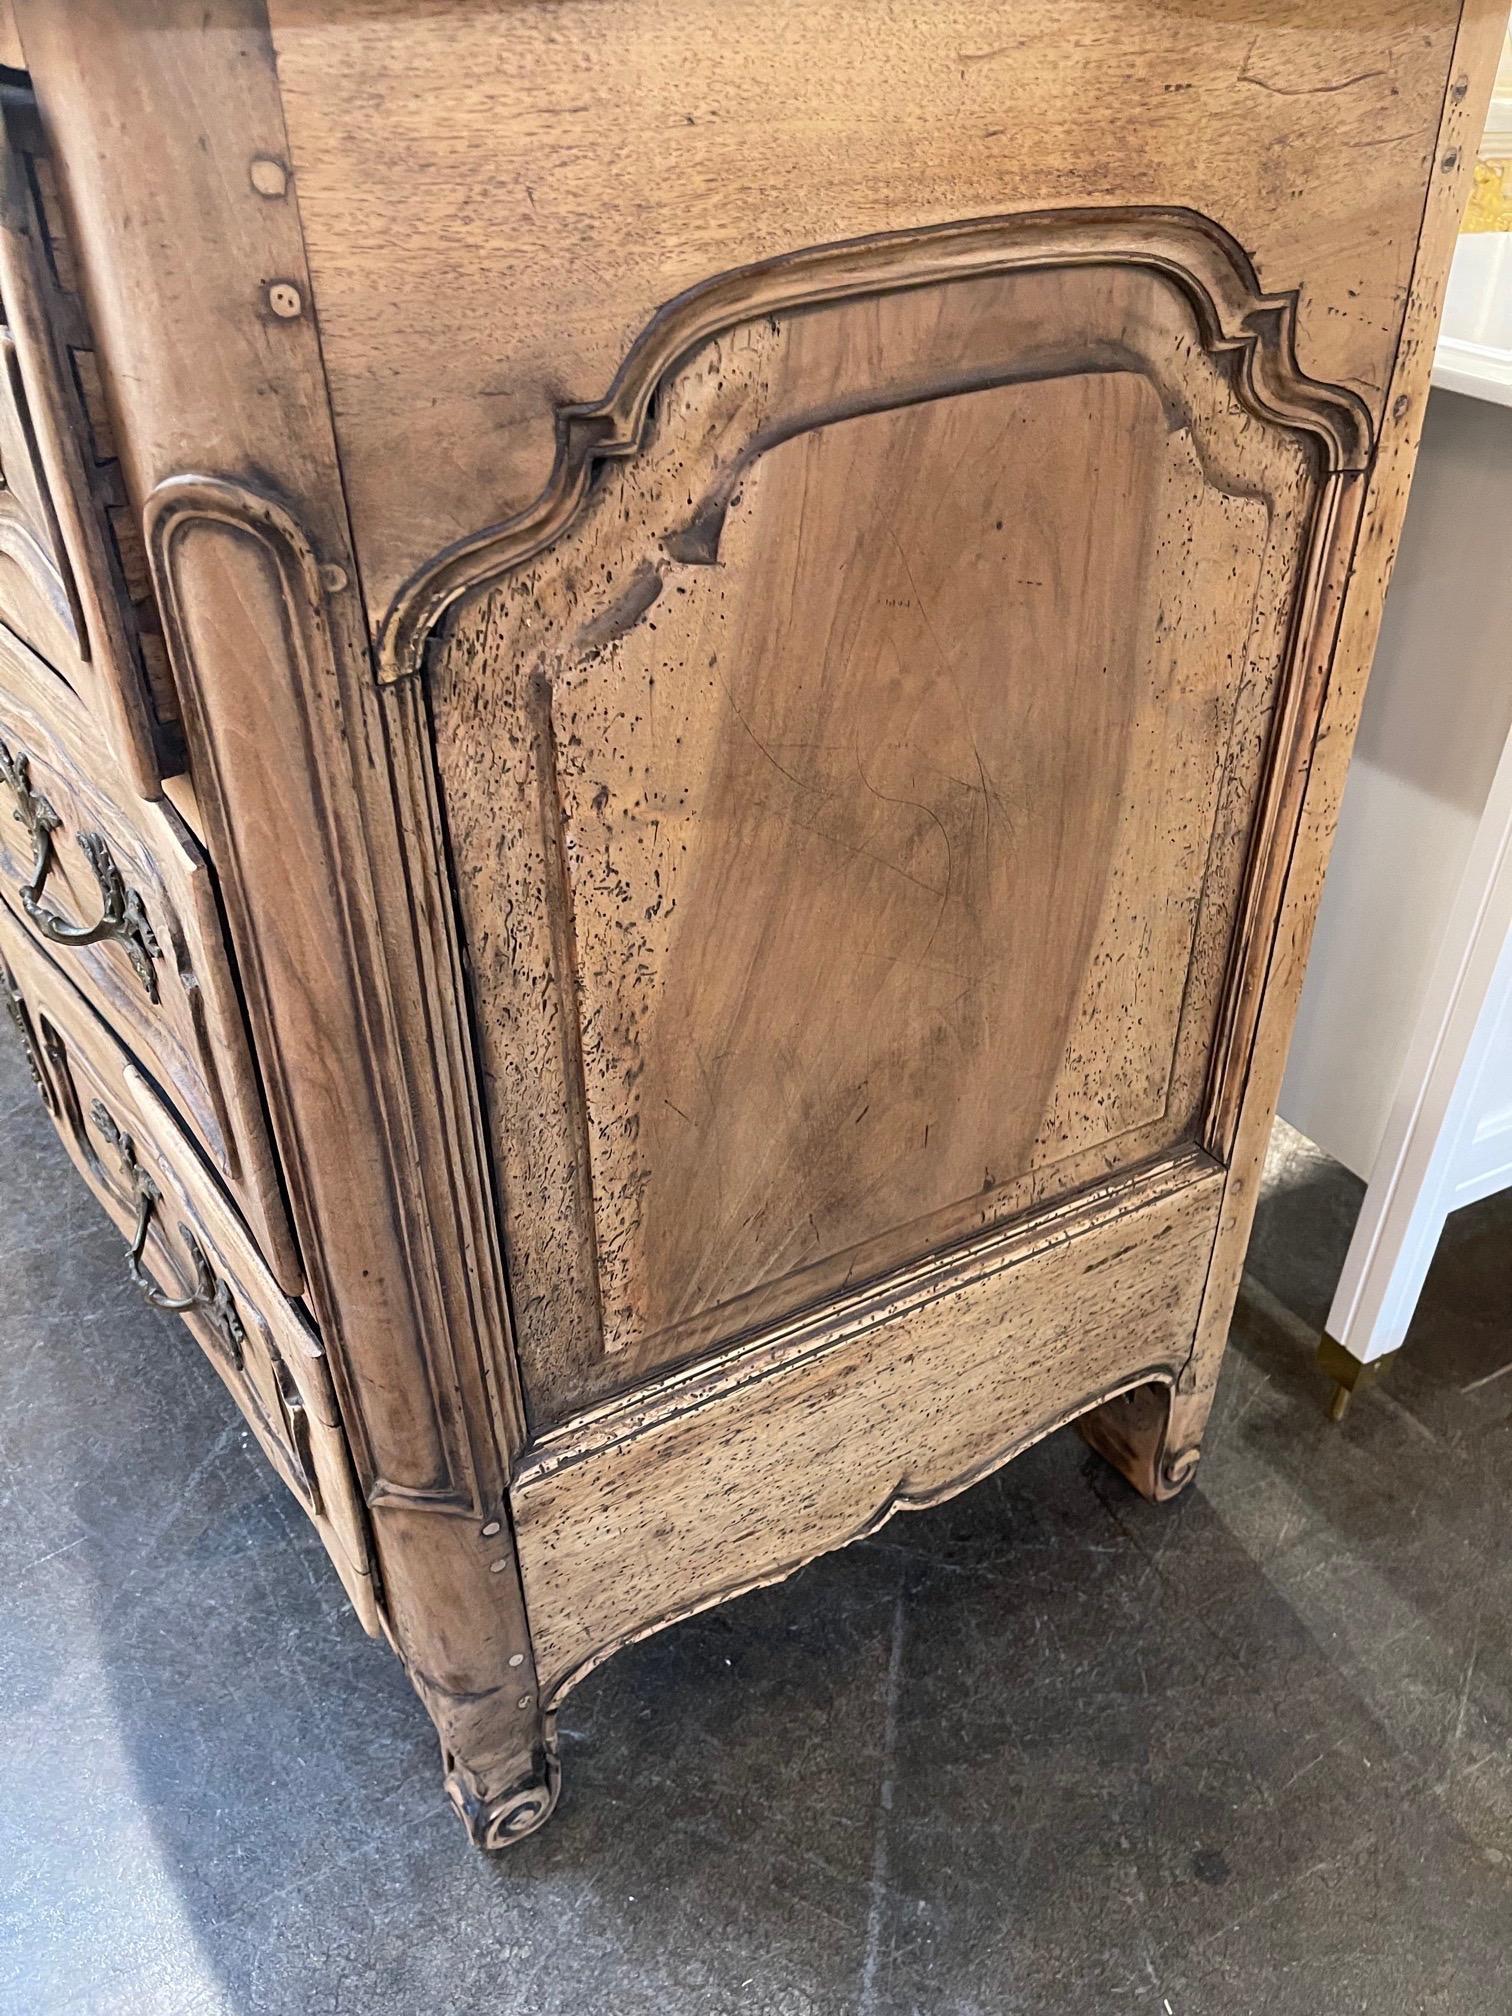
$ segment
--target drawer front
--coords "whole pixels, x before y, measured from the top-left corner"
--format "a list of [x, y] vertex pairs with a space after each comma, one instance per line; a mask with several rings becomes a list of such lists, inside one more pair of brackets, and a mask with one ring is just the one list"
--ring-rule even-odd
[[0, 324], [0, 608], [8, 623], [55, 666], [66, 666], [85, 653], [85, 633], [72, 569], [65, 550], [40, 461], [14, 335], [8, 324]]
[[176, 699], [114, 441], [104, 390], [73, 271], [46, 143], [29, 93], [0, 86], [4, 148], [0, 168], [0, 620], [28, 643], [89, 710], [130, 783], [146, 795], [184, 763]]
[[166, 800], [144, 801], [106, 786], [114, 766], [91, 718], [26, 647], [0, 629], [0, 895], [35, 937], [48, 941], [71, 978], [142, 1063], [235, 1198], [282, 1288], [298, 1294], [303, 1280], [278, 1181], [209, 867], [190, 828]]
[[266, 1455], [317, 1528], [366, 1629], [380, 1629], [366, 1527], [324, 1352], [304, 1309], [282, 1293], [217, 1185], [142, 1072], [8, 913], [0, 913], [0, 996], [26, 1048], [34, 1077], [71, 1158], [128, 1241], [123, 1265], [150, 1304], [182, 1315], [244, 1413]]

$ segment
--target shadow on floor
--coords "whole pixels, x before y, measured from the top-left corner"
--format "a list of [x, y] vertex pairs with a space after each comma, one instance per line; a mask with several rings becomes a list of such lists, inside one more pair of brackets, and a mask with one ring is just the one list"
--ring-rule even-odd
[[550, 1828], [492, 1863], [472, 1853], [443, 1803], [429, 1728], [388, 1653], [363, 1639], [320, 1552], [179, 1325], [140, 1306], [122, 1277], [118, 1239], [76, 1183], [9, 1049], [0, 1057], [0, 1261], [7, 1290], [0, 1325], [0, 1772], [0, 2007], [19, 2016], [470, 2016], [474, 2013], [1007, 2016], [1228, 2016], [1265, 2007], [1317, 2016], [1493, 2016], [1512, 2007], [1503, 1964], [1512, 1899], [1506, 1429], [1512, 1382], [1483, 1376], [1512, 1356], [1512, 1213], [1500, 1199], [1452, 1225], [1402, 1372], [1333, 1429], [1308, 1354], [1359, 1195], [1342, 1171], [1281, 1143], [1252, 1256], [1264, 1293], [1242, 1309], [1198, 1483], [1176, 1506], [1150, 1509], [1065, 1433], [960, 1498], [620, 1655], [581, 1687], [564, 1715], [564, 1802]]

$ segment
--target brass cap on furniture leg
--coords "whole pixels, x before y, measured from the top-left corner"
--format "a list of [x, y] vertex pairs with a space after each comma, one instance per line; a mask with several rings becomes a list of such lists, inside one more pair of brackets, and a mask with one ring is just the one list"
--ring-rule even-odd
[[1335, 1423], [1343, 1419], [1355, 1391], [1373, 1384], [1398, 1354], [1395, 1350], [1367, 1362], [1358, 1359], [1325, 1330], [1321, 1335], [1317, 1353], [1317, 1365], [1336, 1385], [1329, 1406], [1329, 1416]]

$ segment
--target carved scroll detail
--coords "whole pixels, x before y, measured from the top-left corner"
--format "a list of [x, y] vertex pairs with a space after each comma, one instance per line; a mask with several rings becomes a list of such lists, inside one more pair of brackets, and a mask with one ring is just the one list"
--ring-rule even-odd
[[1359, 470], [1368, 462], [1373, 440], [1369, 411], [1354, 393], [1309, 378], [1296, 355], [1297, 291], [1265, 295], [1245, 250], [1215, 222], [1188, 209], [1149, 206], [1059, 210], [974, 220], [810, 248], [722, 274], [665, 303], [638, 337], [603, 399], [558, 409], [556, 459], [546, 487], [528, 508], [445, 548], [401, 590], [379, 630], [377, 674], [385, 684], [418, 672], [430, 631], [452, 605], [547, 547], [572, 523], [601, 461], [633, 456], [641, 446], [653, 395], [664, 378], [699, 343], [740, 323], [792, 309], [905, 290], [973, 276], [1100, 266], [1141, 268], [1161, 275], [1190, 302], [1206, 350], [1233, 360], [1237, 393], [1252, 412], [1276, 426], [1307, 432], [1320, 443], [1325, 473]]
[[26, 830], [35, 853], [30, 875], [17, 892], [29, 921], [51, 942], [70, 948], [85, 947], [110, 939], [120, 943], [149, 1000], [157, 1006], [160, 996], [154, 962], [163, 959], [162, 950], [139, 891], [126, 885], [104, 835], [91, 831], [78, 833], [76, 841], [99, 885], [101, 911], [92, 925], [71, 921], [42, 896], [56, 862], [55, 837], [63, 823], [49, 801], [32, 787], [29, 758], [23, 750], [14, 754], [0, 739], [0, 780], [8, 786], [15, 801], [14, 817]]
[[445, 1791], [475, 1846], [490, 1852], [505, 1847], [540, 1828], [554, 1811], [560, 1788], [560, 1765], [553, 1717], [545, 1718], [530, 1772], [497, 1791], [491, 1791], [483, 1778], [443, 1749]]

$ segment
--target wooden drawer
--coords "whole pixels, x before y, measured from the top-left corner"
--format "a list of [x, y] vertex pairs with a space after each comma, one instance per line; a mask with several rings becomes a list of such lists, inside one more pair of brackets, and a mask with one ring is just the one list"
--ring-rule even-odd
[[183, 767], [182, 741], [173, 689], [133, 514], [129, 507], [100, 374], [76, 282], [45, 140], [29, 92], [0, 86], [0, 123], [4, 144], [0, 170], [0, 619], [26, 640], [89, 710], [131, 785], [152, 796], [160, 777]]
[[66, 666], [84, 651], [84, 626], [71, 565], [66, 554], [39, 458], [14, 335], [8, 323], [0, 323], [0, 608], [11, 627], [29, 640], [53, 665]]
[[209, 865], [183, 817], [165, 800], [145, 802], [106, 784], [114, 768], [94, 722], [26, 646], [0, 628], [0, 797], [11, 816], [0, 816], [0, 895], [34, 935], [52, 943], [71, 978], [142, 1063], [235, 1198], [283, 1290], [298, 1294], [303, 1279], [278, 1181]]
[[269, 1459], [316, 1526], [366, 1630], [380, 1629], [364, 1518], [324, 1352], [304, 1308], [281, 1292], [218, 1186], [142, 1073], [49, 959], [29, 940], [9, 913], [0, 912], [0, 992], [28, 1051], [35, 1080], [74, 1163], [127, 1238], [126, 1268], [151, 1305], [180, 1313], [237, 1401]]

